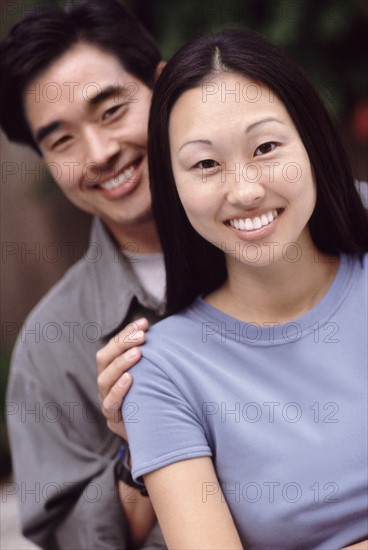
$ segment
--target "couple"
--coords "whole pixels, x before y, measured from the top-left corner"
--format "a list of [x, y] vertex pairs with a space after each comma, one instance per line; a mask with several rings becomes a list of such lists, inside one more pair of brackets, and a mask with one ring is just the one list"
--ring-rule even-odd
[[[176, 314], [150, 330], [140, 364], [133, 369], [134, 382], [122, 410], [132, 450], [133, 474], [138, 485], [143, 476], [169, 548], [324, 548], [345, 546], [366, 538], [364, 514], [364, 359], [366, 351], [366, 216], [356, 192], [345, 157], [325, 110], [304, 77], [275, 47], [255, 35], [229, 31], [214, 38], [199, 39], [177, 54], [160, 76], [152, 102], [149, 145], [153, 208], [165, 259], [167, 277], [166, 312]], [[128, 239], [137, 241], [146, 255], [160, 249], [148, 211], [145, 128], [154, 74], [138, 70], [125, 54], [124, 67], [103, 41], [94, 48], [86, 30], [40, 69], [25, 84], [29, 92], [37, 83], [81, 81], [80, 66], [93, 72], [81, 75], [90, 83], [99, 73], [102, 93], [87, 105], [61, 101], [51, 114], [26, 94], [24, 131], [30, 126], [30, 140], [47, 161], [78, 162], [76, 178], [69, 180], [66, 171], [57, 182], [78, 207], [98, 216], [123, 250]], [[94, 450], [73, 421], [49, 430], [48, 452], [58, 461], [57, 448], [67, 432], [70, 441], [66, 454], [78, 456], [70, 479], [82, 480], [73, 494], [55, 494], [37, 517], [36, 505], [28, 516], [29, 533], [45, 533], [44, 521], [53, 520], [55, 527], [43, 547], [63, 547], [67, 526], [93, 522], [82, 496], [83, 486], [109, 471], [116, 439], [106, 453], [99, 444]], [[40, 346], [30, 350], [18, 343], [17, 364], [11, 387], [15, 397], [17, 380], [46, 400], [53, 388], [41, 387], [42, 375], [37, 367], [43, 362]], [[115, 358], [124, 346], [113, 341], [99, 354], [101, 395], [105, 398], [112, 371], [135, 359]], [[152, 289], [145, 287], [134, 303], [131, 290], [113, 288], [117, 301], [121, 292], [133, 311], [132, 320], [143, 308], [159, 311], [163, 296], [152, 299]], [[91, 372], [87, 375], [88, 388], [83, 386], [78, 364], [68, 365], [59, 375], [60, 391], [68, 392], [70, 378], [80, 399], [93, 394]], [[147, 496], [140, 495], [133, 513], [125, 497], [120, 500], [126, 517], [144, 533], [150, 506]], [[131, 82], [139, 77], [137, 103], [126, 101], [127, 89], [111, 90], [111, 82]], [[74, 294], [65, 292], [80, 278], [76, 269], [56, 292], [59, 307]], [[90, 548], [113, 547], [117, 539], [104, 526], [102, 538], [90, 540]], [[96, 525], [108, 525], [107, 496], [95, 505]], [[92, 315], [94, 294], [73, 297]], [[21, 425], [13, 418], [13, 450], [20, 449]], [[77, 171], [88, 163], [96, 171], [97, 185]], [[41, 426], [26, 436], [30, 448], [43, 438]], [[110, 175], [118, 162], [123, 168], [120, 181]], [[15, 466], [19, 473], [26, 459], [15, 455]], [[81, 359], [87, 354], [85, 342], [79, 342]], [[105, 453], [96, 470], [94, 455]], [[74, 498], [74, 510], [68, 509], [70, 497]], [[99, 484], [106, 488], [108, 476]], [[92, 52], [94, 64], [87, 65]]]

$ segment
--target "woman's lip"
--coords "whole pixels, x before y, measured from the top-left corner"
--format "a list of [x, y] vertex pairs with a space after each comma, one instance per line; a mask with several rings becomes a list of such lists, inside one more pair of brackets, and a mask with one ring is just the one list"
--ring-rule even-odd
[[142, 168], [143, 158], [141, 158], [135, 166], [134, 170], [127, 180], [122, 183], [116, 187], [111, 189], [105, 189], [97, 185], [94, 189], [108, 198], [115, 199], [121, 198], [127, 195], [133, 191], [139, 184], [142, 172]]
[[225, 223], [229, 223], [231, 219], [232, 220], [237, 220], [249, 218], [253, 220], [254, 218], [259, 217], [259, 218], [263, 215], [265, 215], [270, 212], [272, 212], [276, 210], [278, 214], [282, 213], [284, 209], [285, 208], [279, 207], [270, 207], [268, 208], [263, 210], [255, 213], [254, 212], [250, 213], [248, 212], [245, 216], [244, 214], [234, 215], [230, 217], [229, 217]]
[[237, 236], [246, 241], [251, 241], [258, 240], [263, 237], [266, 237], [273, 233], [277, 226], [279, 218], [283, 215], [284, 209], [276, 209], [278, 212], [278, 216], [271, 222], [266, 225], [258, 229], [250, 230], [245, 230], [237, 229], [231, 226], [229, 222], [225, 224], [228, 228], [235, 232]]

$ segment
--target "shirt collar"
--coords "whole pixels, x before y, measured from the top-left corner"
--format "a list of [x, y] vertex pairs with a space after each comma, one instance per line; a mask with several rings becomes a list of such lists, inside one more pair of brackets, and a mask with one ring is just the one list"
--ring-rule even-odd
[[161, 304], [157, 304], [145, 293], [131, 268], [129, 260], [120, 251], [103, 223], [97, 218], [93, 219], [89, 246], [85, 257], [91, 264], [95, 287], [95, 295], [90, 298], [96, 301], [96, 315], [99, 319], [99, 323], [102, 330], [102, 336], [105, 337], [115, 332], [123, 323], [127, 315], [132, 300], [135, 296], [142, 306], [155, 311], [159, 310]]

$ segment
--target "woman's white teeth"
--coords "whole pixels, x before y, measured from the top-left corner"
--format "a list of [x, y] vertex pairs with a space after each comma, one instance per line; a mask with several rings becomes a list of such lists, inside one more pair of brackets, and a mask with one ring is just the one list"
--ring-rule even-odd
[[131, 165], [121, 173], [106, 182], [100, 184], [100, 187], [104, 189], [109, 190], [113, 189], [124, 183], [131, 176], [135, 169], [135, 165]]
[[262, 223], [260, 218], [259, 217], [255, 217], [253, 220], [253, 225], [254, 229], [258, 229], [262, 227]]
[[276, 208], [260, 216], [261, 217], [257, 216], [253, 218], [239, 219], [231, 219], [229, 222], [231, 226], [237, 229], [250, 231], [255, 230], [267, 225], [273, 221], [278, 215]]

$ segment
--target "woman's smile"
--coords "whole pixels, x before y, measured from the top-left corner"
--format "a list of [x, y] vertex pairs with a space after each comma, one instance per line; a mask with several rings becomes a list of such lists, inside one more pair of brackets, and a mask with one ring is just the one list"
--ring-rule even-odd
[[[237, 242], [250, 241], [267, 248], [269, 238], [280, 245], [279, 250], [292, 241], [307, 247], [310, 243], [308, 223], [314, 209], [316, 200], [315, 184], [307, 152], [291, 118], [282, 102], [264, 86], [258, 85], [260, 91], [259, 100], [255, 103], [244, 100], [238, 101], [230, 94], [224, 102], [221, 94], [214, 94], [202, 101], [202, 88], [198, 87], [184, 92], [173, 107], [169, 124], [172, 165], [178, 192], [190, 223], [201, 236], [226, 252], [233, 250]], [[233, 89], [240, 81], [240, 85], [249, 85], [248, 79], [236, 73], [226, 72], [214, 78], [217, 88]]]

